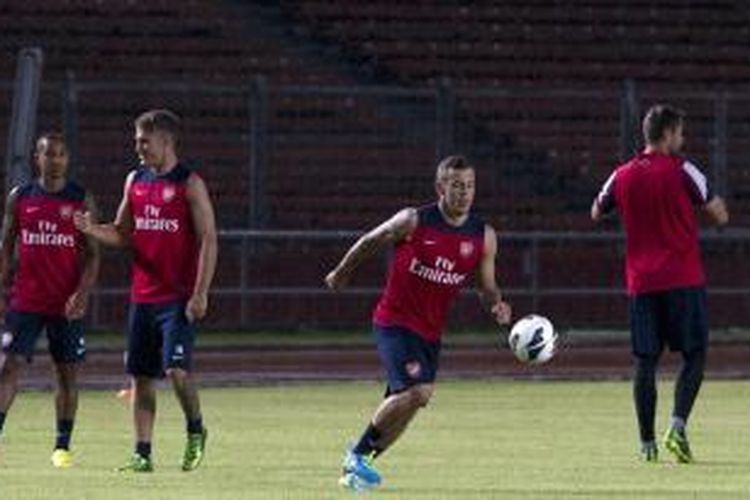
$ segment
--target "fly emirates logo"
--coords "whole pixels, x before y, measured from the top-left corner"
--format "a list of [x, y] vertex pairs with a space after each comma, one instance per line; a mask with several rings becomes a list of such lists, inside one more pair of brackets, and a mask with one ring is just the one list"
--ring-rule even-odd
[[180, 227], [178, 219], [169, 219], [160, 217], [161, 208], [147, 204], [144, 210], [144, 216], [135, 216], [135, 230], [152, 231], [174, 233], [178, 232]]
[[74, 235], [70, 234], [58, 233], [58, 224], [49, 221], [41, 220], [37, 222], [36, 232], [35, 230], [23, 228], [21, 232], [22, 245], [35, 246], [52, 246], [73, 248], [76, 244]]
[[456, 262], [446, 258], [438, 256], [435, 261], [434, 268], [422, 263], [416, 258], [412, 258], [409, 267], [409, 272], [421, 278], [431, 282], [448, 285], [460, 285], [466, 280], [466, 275], [460, 273], [454, 272]]

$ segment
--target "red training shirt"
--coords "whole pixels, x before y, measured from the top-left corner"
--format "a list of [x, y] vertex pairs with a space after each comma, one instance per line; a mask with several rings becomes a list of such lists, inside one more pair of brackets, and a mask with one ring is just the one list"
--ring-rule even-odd
[[641, 153], [617, 168], [604, 185], [596, 199], [601, 211], [606, 212], [616, 208], [622, 219], [626, 237], [626, 287], [630, 295], [661, 291], [682, 287], [703, 286], [705, 279], [698, 237], [698, 227], [695, 208], [708, 202], [713, 196], [706, 178], [694, 164], [679, 156], [656, 153]]
[[465, 223], [459, 227], [454, 227], [445, 222], [437, 204], [418, 208], [418, 224], [410, 237], [396, 246], [385, 288], [373, 314], [373, 320], [377, 325], [405, 327], [431, 342], [439, 342], [442, 333], [448, 309], [461, 289], [476, 271], [484, 251], [484, 222], [474, 214], [470, 214]]

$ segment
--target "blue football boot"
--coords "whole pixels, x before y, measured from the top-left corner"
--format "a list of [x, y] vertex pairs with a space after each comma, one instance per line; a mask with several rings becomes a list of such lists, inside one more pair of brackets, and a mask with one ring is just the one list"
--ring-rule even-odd
[[351, 490], [358, 491], [365, 491], [375, 488], [380, 485], [382, 480], [380, 475], [372, 465], [372, 458], [368, 456], [357, 454], [349, 450], [344, 457], [342, 465], [343, 472], [339, 482], [340, 485]]

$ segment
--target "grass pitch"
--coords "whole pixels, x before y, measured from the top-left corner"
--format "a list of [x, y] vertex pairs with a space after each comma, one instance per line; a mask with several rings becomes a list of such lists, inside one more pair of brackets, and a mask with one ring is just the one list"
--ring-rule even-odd
[[[689, 433], [697, 463], [677, 466], [663, 449], [658, 465], [637, 462], [637, 440], [629, 384], [617, 382], [587, 383], [524, 381], [440, 382], [434, 399], [396, 446], [378, 461], [385, 485], [371, 496], [398, 499], [472, 498], [535, 499], [677, 499], [749, 498], [750, 479], [750, 382], [706, 382], [696, 407]], [[203, 390], [204, 415], [210, 432], [208, 454], [201, 468], [189, 474], [179, 471], [184, 435], [179, 409], [171, 393], [161, 390], [154, 448], [156, 471], [152, 474], [132, 475], [113, 472], [131, 452], [131, 427], [128, 407], [111, 392], [83, 392], [74, 443], [78, 463], [70, 470], [54, 470], [49, 463], [54, 420], [50, 393], [32, 392], [20, 394], [8, 418], [0, 447], [0, 496], [3, 500], [62, 499], [176, 499], [264, 499], [351, 498], [336, 487], [339, 463], [344, 445], [356, 436], [379, 399], [382, 387], [369, 383], [332, 384]], [[671, 384], [660, 385], [659, 430], [666, 426], [671, 398]]]

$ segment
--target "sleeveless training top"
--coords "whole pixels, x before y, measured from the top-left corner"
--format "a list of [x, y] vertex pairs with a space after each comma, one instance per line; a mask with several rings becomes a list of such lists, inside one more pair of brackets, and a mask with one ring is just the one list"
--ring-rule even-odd
[[20, 187], [17, 193], [15, 212], [17, 227], [18, 266], [11, 289], [10, 308], [16, 311], [55, 315], [64, 315], [66, 302], [78, 287], [83, 269], [83, 253], [86, 243], [85, 236], [74, 227], [73, 212], [85, 210], [85, 189], [72, 182], [67, 182], [62, 191], [53, 193], [45, 191], [38, 182], [34, 181]]
[[454, 227], [446, 223], [437, 205], [433, 204], [418, 209], [418, 225], [409, 238], [397, 245], [384, 291], [373, 315], [373, 322], [383, 326], [400, 326], [410, 329], [430, 342], [439, 342], [449, 307], [466, 282], [470, 280], [479, 265], [484, 249], [484, 238], [485, 224], [479, 217], [472, 213], [461, 227]]
[[174, 169], [163, 175], [157, 175], [151, 168], [143, 166], [138, 168], [127, 194], [134, 223], [132, 242], [134, 257], [132, 269], [131, 301], [135, 303], [153, 303], [186, 300], [192, 293], [196, 273], [199, 248], [186, 195], [187, 181], [192, 171], [179, 163]]

